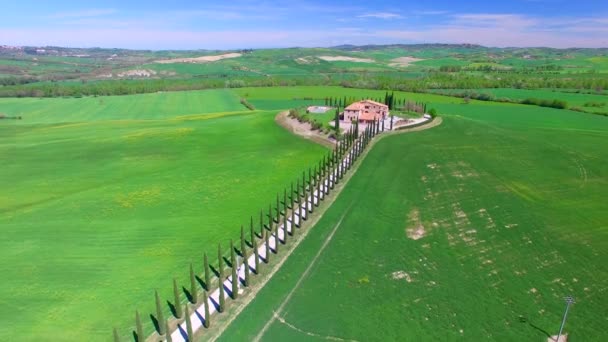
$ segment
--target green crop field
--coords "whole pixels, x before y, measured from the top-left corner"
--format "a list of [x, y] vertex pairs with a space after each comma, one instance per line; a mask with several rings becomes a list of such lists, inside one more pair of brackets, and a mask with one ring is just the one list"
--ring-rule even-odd
[[379, 341], [392, 340], [545, 341], [548, 334], [557, 334], [564, 306], [563, 296], [573, 295], [577, 301], [571, 309], [566, 328], [572, 341], [605, 341], [608, 337], [606, 330], [608, 294], [608, 223], [606, 197], [608, 190], [608, 121], [606, 117], [538, 107], [473, 101], [469, 104], [449, 103], [450, 98], [425, 98], [443, 114], [443, 124], [430, 130], [386, 137], [376, 144], [339, 197], [272, 279], [220, 337], [222, 341], [269, 340], [312, 341], [317, 340]]
[[[570, 92], [563, 92], [558, 89], [537, 89], [531, 90], [523, 89], [501, 88], [494, 88], [492, 89], [480, 89], [470, 90], [470, 92], [474, 92], [478, 94], [489, 94], [496, 98], [500, 98], [518, 101], [533, 98], [543, 100], [559, 100], [566, 101], [569, 108], [579, 108], [588, 111], [603, 113], [608, 113], [608, 96], [601, 94], [585, 94]], [[461, 93], [466, 90], [461, 89], [452, 89], [448, 90], [435, 90], [442, 93]]]
[[240, 104], [238, 95], [228, 90], [218, 90], [109, 97], [34, 99], [0, 99], [0, 111], [10, 116], [22, 116], [23, 120], [0, 120], [0, 233], [0, 270], [3, 279], [0, 285], [1, 326], [0, 339], [8, 341], [108, 341], [115, 325], [125, 339], [134, 324], [134, 310], [139, 309], [144, 319], [146, 333], [153, 330], [148, 314], [154, 310], [154, 289], [159, 289], [162, 298], [171, 298], [172, 277], [176, 277], [181, 284], [186, 283], [190, 261], [200, 268], [202, 252], [214, 252], [219, 242], [226, 245], [229, 238], [237, 238], [242, 224], [273, 200], [277, 191], [297, 177], [302, 169], [317, 161], [325, 149], [290, 134], [274, 123], [275, 111], [250, 111]]

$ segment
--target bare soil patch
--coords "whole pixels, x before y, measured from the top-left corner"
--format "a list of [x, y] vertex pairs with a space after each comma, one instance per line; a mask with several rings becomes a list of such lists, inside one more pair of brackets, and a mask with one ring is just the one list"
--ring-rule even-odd
[[412, 63], [424, 60], [425, 59], [421, 59], [413, 57], [398, 57], [400, 58], [395, 58], [390, 61], [392, 62], [388, 65], [390, 66], [397, 67], [407, 67]]
[[157, 72], [153, 70], [149, 69], [133, 69], [135, 70], [130, 70], [118, 73], [117, 76], [118, 77], [122, 78], [127, 77], [143, 77], [145, 78], [153, 76], [157, 74]]
[[420, 220], [419, 210], [415, 208], [410, 213], [408, 216], [408, 228], [406, 229], [406, 233], [407, 237], [413, 240], [418, 240], [422, 238], [426, 235], [426, 231]]
[[177, 58], [165, 60], [159, 60], [154, 62], [162, 64], [183, 63], [206, 63], [218, 61], [224, 59], [241, 57], [243, 55], [239, 53], [227, 53], [225, 54], [208, 56], [204, 56], [191, 58]]
[[373, 59], [365, 58], [360, 58], [345, 56], [319, 56], [318, 58], [323, 60], [332, 62], [333, 61], [344, 61], [362, 63], [373, 63], [374, 61]]

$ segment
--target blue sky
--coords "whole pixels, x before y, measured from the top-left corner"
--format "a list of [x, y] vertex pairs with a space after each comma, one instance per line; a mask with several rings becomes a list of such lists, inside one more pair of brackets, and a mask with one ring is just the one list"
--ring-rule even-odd
[[19, 0], [5, 2], [0, 13], [0, 45], [51, 45], [81, 47], [114, 47], [140, 49], [228, 49], [302, 46], [303, 47], [323, 47], [343, 44], [432, 43], [471, 43], [494, 46], [608, 47], [608, 0], [514, 0], [496, 1], [488, 0], [452, 1], [445, 0], [409, 1], [387, 0], [375, 5], [373, 1], [343, 0], [264, 1], [236, 0], [223, 2], [203, 0], [195, 1], [138, 1], [41, 1]]

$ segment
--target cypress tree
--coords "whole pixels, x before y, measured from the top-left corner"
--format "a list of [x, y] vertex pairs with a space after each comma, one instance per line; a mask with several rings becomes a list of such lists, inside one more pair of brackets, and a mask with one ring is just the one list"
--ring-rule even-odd
[[295, 212], [296, 208], [295, 208], [292, 203], [291, 216], [291, 234], [293, 235], [295, 227]]
[[143, 331], [142, 323], [140, 317], [139, 313], [136, 309], [136, 327], [137, 341], [139, 342], [141, 342], [145, 341], [145, 337]]
[[186, 323], [187, 337], [187, 341], [189, 342], [193, 341], [194, 333], [193, 334], [192, 324], [189, 311], [188, 306], [186, 306]]
[[276, 207], [275, 211], [276, 215], [275, 214], [276, 220], [276, 222], [279, 223], [280, 221], [280, 204], [279, 195], [277, 192], [276, 199]]
[[278, 254], [279, 250], [280, 241], [279, 236], [279, 226], [278, 224], [273, 232], [275, 236], [275, 254]]
[[238, 282], [237, 265], [235, 252], [232, 238], [230, 241], [231, 257], [231, 266], [232, 275], [231, 273], [232, 278], [231, 282], [232, 288], [232, 297], [233, 299], [237, 299], [238, 295]]
[[287, 213], [285, 213], [285, 215], [283, 217], [283, 225], [284, 239], [284, 243], [286, 243], [288, 234], [289, 234], [287, 226], [288, 219], [287, 218]]
[[245, 251], [247, 247], [246, 245], [246, 241], [244, 233], [244, 229], [242, 225], [241, 228], [241, 240], [240, 242], [241, 246], [240, 245], [241, 251], [241, 255], [244, 255]]
[[221, 244], [218, 244], [218, 269], [220, 280], [220, 285], [223, 281], [224, 262], [222, 256]]
[[204, 309], [204, 327], [208, 329], [210, 326], [210, 318], [211, 318], [209, 306], [209, 297], [207, 291], [203, 291]]
[[391, 118], [390, 125], [390, 130], [392, 131], [393, 129], [393, 125], [394, 115], [391, 115], [390, 118]]
[[274, 221], [272, 210], [272, 206], [273, 205], [269, 204], [268, 211], [269, 224], [267, 228], [268, 230], [272, 230], [273, 221]]
[[293, 211], [294, 205], [294, 187], [293, 182], [292, 180], [290, 191], [291, 189], [290, 196], [290, 209], [292, 209]]
[[334, 120], [334, 128], [337, 134], [340, 130], [340, 126], [339, 109], [336, 109]]
[[385, 129], [385, 120], [382, 120], [382, 124], [381, 129], [382, 133]]
[[299, 206], [300, 202], [300, 185], [299, 180], [298, 178], [295, 190], [296, 197], [295, 199]]
[[270, 253], [270, 249], [269, 232], [267, 231], [266, 230], [264, 234], [265, 246], [265, 253], [266, 263], [270, 262], [269, 261]]
[[[269, 223], [267, 229], [272, 232], [274, 228], [274, 219], [272, 213], [273, 212], [269, 212]], [[269, 205], [269, 210], [271, 210], [270, 207]]]
[[178, 287], [177, 282], [175, 278], [173, 278], [174, 301], [175, 313], [175, 317], [179, 319], [180, 318], [182, 317], [182, 307], [181, 303], [180, 294]]
[[116, 328], [113, 328], [113, 334], [114, 342], [120, 342], [120, 338], [118, 332]]
[[161, 323], [164, 322], [164, 316], [162, 311], [162, 307], [159, 295], [157, 290], [155, 290], [156, 310], [156, 316], [159, 328], [157, 332], [161, 335], [165, 334], [164, 325]]
[[224, 311], [225, 307], [225, 291], [223, 281], [223, 272], [220, 272], [221, 277], [218, 279], [219, 283], [219, 303], [218, 312], [221, 313]]
[[250, 226], [250, 240], [253, 245], [253, 242], [256, 238], [255, 234], [254, 229], [253, 219], [251, 215]]
[[253, 241], [254, 256], [255, 268], [255, 273], [258, 274], [259, 274], [259, 250], [258, 246], [257, 239]]
[[303, 171], [302, 174], [302, 192], [304, 198], [306, 195], [306, 182], [305, 171]]
[[172, 342], [171, 332], [170, 330], [169, 323], [169, 319], [165, 320], [165, 331], [167, 332], [165, 337], [166, 341], [167, 342]]
[[264, 227], [263, 210], [260, 210], [260, 234], [263, 234], [264, 228]]
[[243, 256], [244, 264], [243, 262], [244, 270], [244, 285], [245, 287], [249, 286], [249, 274], [250, 272], [248, 258], [249, 258], [248, 255], [247, 249], [244, 249], [242, 252]]
[[204, 255], [203, 259], [204, 263], [204, 269], [205, 287], [208, 292], [210, 289], [210, 272], [207, 254], [205, 252]]
[[192, 263], [190, 265], [190, 290], [193, 304], [196, 304], [198, 300], [198, 294], [196, 282], [195, 275]]
[[287, 216], [287, 210], [288, 206], [287, 199], [287, 192], [286, 188], [284, 188], [283, 205], [283, 215]]

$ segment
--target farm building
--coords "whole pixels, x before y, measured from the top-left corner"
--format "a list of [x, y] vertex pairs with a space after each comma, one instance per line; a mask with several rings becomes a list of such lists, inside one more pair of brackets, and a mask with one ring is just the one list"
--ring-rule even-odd
[[378, 102], [370, 100], [363, 100], [354, 103], [346, 107], [343, 113], [343, 120], [349, 122], [353, 121], [366, 122], [372, 122], [376, 120], [380, 120], [385, 119], [389, 112], [388, 106]]

